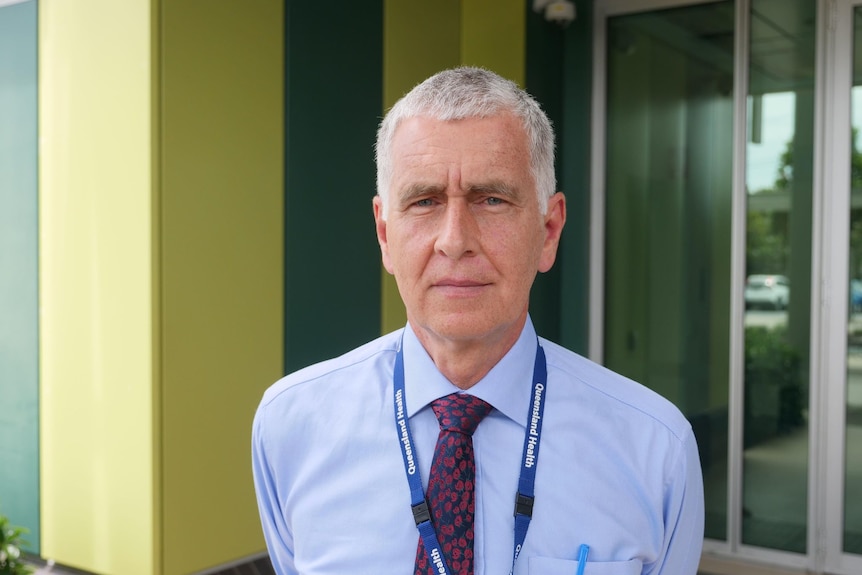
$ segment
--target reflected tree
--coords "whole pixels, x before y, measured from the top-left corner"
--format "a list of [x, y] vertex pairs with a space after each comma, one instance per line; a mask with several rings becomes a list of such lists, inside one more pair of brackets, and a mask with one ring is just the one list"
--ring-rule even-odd
[[747, 250], [746, 269], [747, 275], [758, 273], [765, 273], [787, 275], [788, 245], [781, 223], [787, 220], [780, 213], [748, 210], [747, 219]]
[[[758, 273], [773, 273], [786, 275], [789, 258], [787, 236], [787, 221], [785, 213], [748, 210], [747, 217], [747, 274]], [[860, 150], [858, 129], [853, 126], [851, 136], [852, 145], [851, 168], [851, 198], [860, 198], [856, 201], [851, 200], [850, 227], [850, 277], [862, 278], [862, 150]], [[771, 188], [759, 190], [757, 194], [767, 195], [792, 194], [793, 184], [794, 146], [791, 138], [780, 156], [775, 182]]]

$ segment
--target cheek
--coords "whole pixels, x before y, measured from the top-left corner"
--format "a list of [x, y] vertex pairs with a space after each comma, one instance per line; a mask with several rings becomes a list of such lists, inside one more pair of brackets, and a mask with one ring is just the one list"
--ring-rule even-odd
[[543, 239], [540, 230], [532, 229], [515, 229], [498, 227], [485, 234], [486, 240], [484, 244], [485, 252], [501, 267], [515, 271], [531, 277], [533, 272], [537, 271], [542, 249], [542, 243]]
[[399, 226], [395, 233], [390, 232], [389, 239], [389, 255], [393, 273], [399, 281], [408, 280], [422, 270], [425, 255], [422, 242], [416, 232], [404, 226]]

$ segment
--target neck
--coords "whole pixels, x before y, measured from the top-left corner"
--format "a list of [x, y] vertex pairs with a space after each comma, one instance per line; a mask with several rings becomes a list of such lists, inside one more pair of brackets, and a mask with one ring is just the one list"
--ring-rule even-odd
[[476, 384], [501, 360], [517, 341], [523, 329], [526, 318], [526, 314], [522, 321], [499, 334], [473, 340], [456, 340], [440, 337], [436, 334], [419, 326], [413, 326], [415, 334], [441, 373], [458, 388], [465, 390]]

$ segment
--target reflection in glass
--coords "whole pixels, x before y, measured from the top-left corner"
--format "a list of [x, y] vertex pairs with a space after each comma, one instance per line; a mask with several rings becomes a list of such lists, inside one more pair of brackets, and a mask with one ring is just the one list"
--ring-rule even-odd
[[808, 377], [809, 363], [814, 104], [816, 3], [809, 0], [752, 0], [746, 177], [747, 191], [745, 352], [742, 543], [798, 553], [806, 552], [807, 530], [808, 422]]
[[608, 19], [607, 76], [606, 261], [605, 364], [673, 400], [691, 420], [698, 441], [705, 478], [707, 516], [706, 537], [723, 540], [727, 535], [727, 461], [730, 304], [729, 280], [732, 181], [734, 1], [726, 1], [616, 17]]
[[854, 10], [853, 59], [852, 120], [851, 179], [850, 242], [849, 248], [850, 262], [848, 337], [845, 456], [844, 531], [843, 548], [846, 553], [862, 554], [862, 7]]

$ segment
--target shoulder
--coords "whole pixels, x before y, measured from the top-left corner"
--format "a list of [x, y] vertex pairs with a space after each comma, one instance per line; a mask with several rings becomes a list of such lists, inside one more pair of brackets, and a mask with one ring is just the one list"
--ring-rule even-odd
[[584, 407], [601, 410], [609, 414], [615, 412], [623, 417], [664, 429], [681, 441], [685, 441], [691, 434], [691, 425], [678, 408], [670, 401], [658, 393], [637, 382], [550, 341], [542, 339], [542, 345], [546, 352], [550, 379], [555, 371], [560, 380], [578, 388], [577, 395], [581, 400], [587, 402]]
[[391, 376], [392, 368], [403, 330], [397, 330], [358, 347], [338, 357], [314, 364], [291, 373], [277, 381], [264, 392], [259, 409], [264, 409], [271, 404], [299, 399], [306, 393], [326, 393], [326, 386], [348, 387], [360, 383], [364, 386], [377, 375], [388, 376], [380, 379], [387, 379]]

